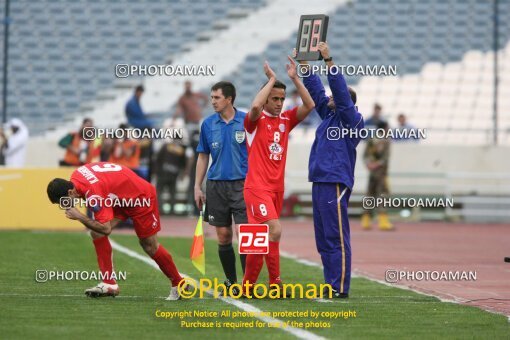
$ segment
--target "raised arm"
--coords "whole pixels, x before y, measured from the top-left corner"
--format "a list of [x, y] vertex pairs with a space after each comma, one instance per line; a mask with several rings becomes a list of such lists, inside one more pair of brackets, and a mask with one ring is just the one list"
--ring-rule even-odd
[[[310, 73], [309, 65], [307, 61], [303, 61], [297, 60], [304, 86], [305, 86], [314, 102], [315, 106], [315, 109], [321, 118], [324, 119], [330, 111], [327, 106], [329, 99], [325, 92], [325, 90], [321, 80], [320, 80], [319, 76]], [[294, 47], [293, 53], [293, 57], [296, 58], [298, 53]]]
[[289, 77], [292, 81], [302, 100], [303, 104], [298, 107], [297, 114], [297, 119], [300, 121], [304, 120], [313, 109], [315, 106], [314, 101], [310, 95], [308, 91], [300, 80], [297, 74], [296, 64], [294, 60], [289, 56], [288, 57], [290, 64], [286, 64], [287, 72]]
[[[352, 126], [355, 126], [362, 118], [361, 114], [356, 109], [351, 97], [347, 84], [343, 75], [336, 70], [334, 72], [328, 72], [328, 81], [332, 92], [336, 110], [336, 113], [340, 114], [343, 121]], [[336, 67], [330, 55], [328, 44], [324, 42], [319, 42], [318, 48], [325, 61], [328, 68], [331, 71], [332, 68]]]
[[266, 103], [270, 93], [276, 81], [276, 76], [274, 72], [270, 67], [267, 61], [264, 64], [264, 71], [266, 75], [269, 80], [265, 86], [260, 90], [254, 99], [251, 106], [249, 114], [249, 118], [251, 122], [258, 120], [262, 112], [264, 104]]

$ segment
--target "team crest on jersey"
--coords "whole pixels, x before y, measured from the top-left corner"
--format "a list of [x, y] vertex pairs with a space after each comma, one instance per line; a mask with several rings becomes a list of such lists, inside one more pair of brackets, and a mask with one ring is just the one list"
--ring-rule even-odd
[[285, 132], [285, 124], [280, 124], [279, 126], [279, 130], [283, 133]]
[[238, 142], [240, 144], [244, 142], [245, 138], [245, 131], [235, 131], [235, 136], [236, 142]]
[[270, 152], [275, 155], [281, 154], [283, 152], [283, 148], [280, 144], [275, 142], [275, 143], [270, 144], [269, 147]]

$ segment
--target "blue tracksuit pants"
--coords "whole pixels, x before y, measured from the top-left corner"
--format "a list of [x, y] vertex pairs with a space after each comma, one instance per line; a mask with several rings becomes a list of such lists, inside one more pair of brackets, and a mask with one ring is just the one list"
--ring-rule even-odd
[[313, 213], [315, 236], [317, 249], [321, 256], [324, 269], [324, 276], [325, 282], [329, 284], [336, 290], [341, 293], [349, 293], [351, 274], [351, 259], [350, 230], [347, 212], [348, 204], [351, 192], [349, 188], [342, 184], [338, 183], [318, 183], [314, 182], [312, 191], [313, 209]]

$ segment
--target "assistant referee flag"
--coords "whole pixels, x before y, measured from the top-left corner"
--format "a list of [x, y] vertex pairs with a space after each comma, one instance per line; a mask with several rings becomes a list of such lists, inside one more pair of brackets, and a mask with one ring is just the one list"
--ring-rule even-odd
[[203, 215], [201, 211], [196, 227], [192, 245], [190, 255], [191, 260], [194, 266], [205, 276], [205, 255], [204, 238], [202, 225], [203, 221]]

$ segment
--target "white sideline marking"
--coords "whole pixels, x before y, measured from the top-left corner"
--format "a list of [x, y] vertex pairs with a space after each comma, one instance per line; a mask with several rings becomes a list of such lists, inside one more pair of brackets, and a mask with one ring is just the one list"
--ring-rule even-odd
[[[131, 257], [139, 260], [158, 270], [160, 270], [159, 266], [151, 259], [117, 243], [110, 238], [110, 241], [112, 248]], [[218, 297], [218, 299], [226, 303], [233, 305], [238, 308], [244, 311], [249, 312], [256, 313], [260, 313], [263, 311], [256, 307], [244, 302], [239, 301], [239, 300], [226, 297]], [[289, 333], [301, 339], [307, 339], [322, 340], [326, 338], [324, 338], [305, 330], [300, 329], [292, 327], [288, 327], [284, 328], [278, 328]], [[283, 324], [283, 321], [270, 317], [265, 317], [261, 316], [255, 318], [268, 323], [275, 323], [277, 322]], [[210, 291], [206, 292], [210, 295], [212, 295]]]
[[316, 298], [318, 299], [313, 299], [314, 301], [322, 303], [332, 303], [334, 302], [330, 300], [326, 300], [321, 298]]
[[315, 267], [322, 268], [322, 265], [318, 263], [304, 259], [298, 257], [298, 256], [282, 251], [280, 251], [280, 255], [283, 257], [294, 260], [295, 261], [304, 265], [311, 267]]

